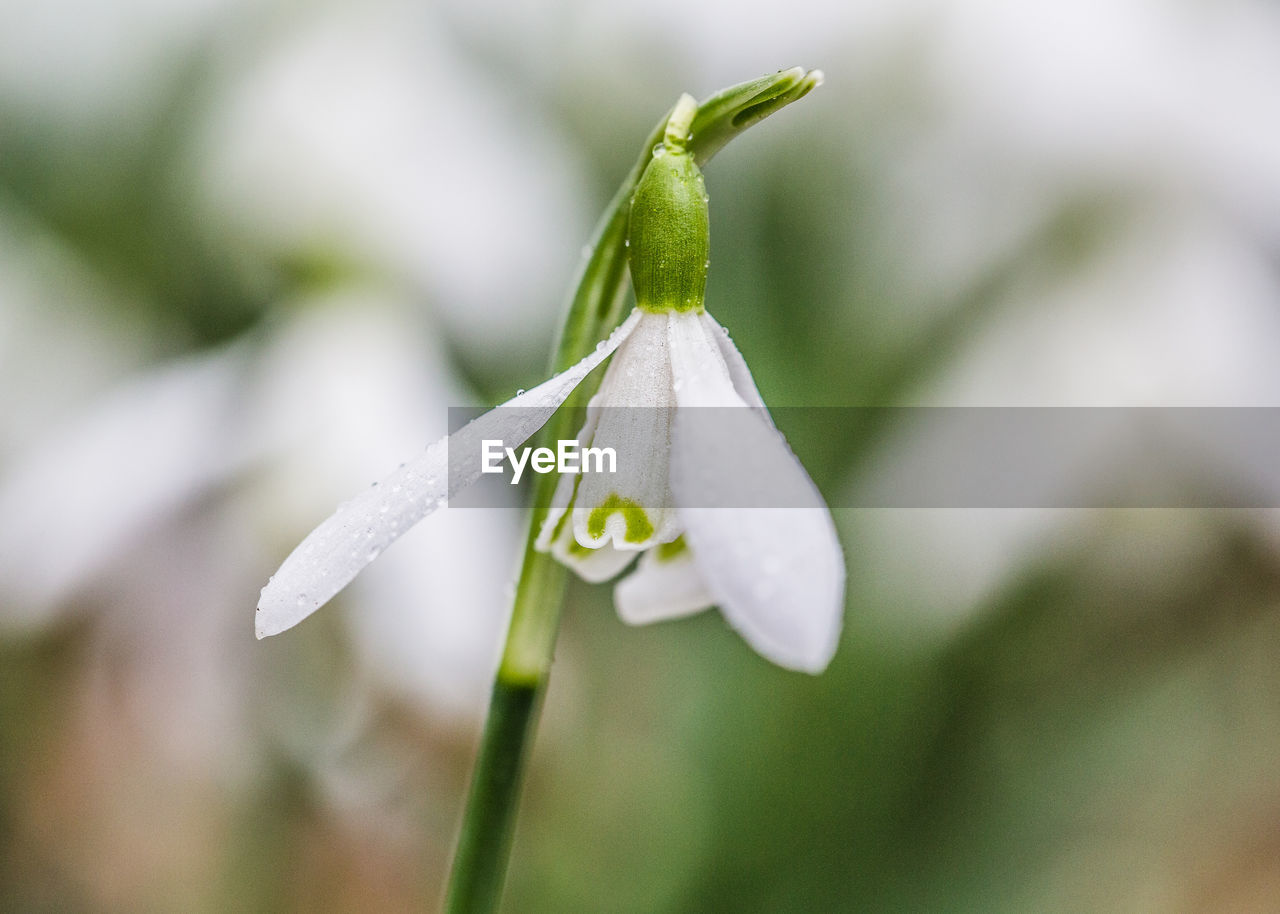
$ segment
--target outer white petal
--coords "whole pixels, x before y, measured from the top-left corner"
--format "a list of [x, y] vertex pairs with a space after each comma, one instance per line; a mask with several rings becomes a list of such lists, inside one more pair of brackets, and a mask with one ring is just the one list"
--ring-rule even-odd
[[757, 409], [717, 410], [712, 422], [692, 407], [746, 407], [734, 387], [717, 345], [704, 324], [692, 316], [673, 314], [669, 320], [673, 369], [679, 408], [673, 423], [671, 485], [698, 570], [725, 617], [759, 653], [781, 666], [813, 673], [824, 670], [836, 650], [842, 619], [845, 569], [834, 525], [820, 494], [779, 433], [762, 420]]
[[571, 368], [476, 419], [452, 435], [429, 446], [424, 454], [341, 506], [293, 551], [262, 591], [256, 618], [256, 634], [260, 638], [282, 632], [304, 619], [340, 591], [367, 564], [409, 528], [478, 478], [481, 472], [481, 440], [502, 439], [508, 447], [523, 442], [539, 429], [583, 378], [617, 348], [637, 324], [640, 312], [635, 312], [593, 352]]
[[707, 609], [715, 603], [698, 572], [692, 553], [687, 549], [669, 558], [660, 557], [660, 550], [653, 549], [643, 555], [635, 571], [619, 582], [614, 591], [614, 602], [620, 617], [630, 625], [640, 625], [683, 617]]
[[[647, 313], [621, 348], [606, 373], [597, 396], [599, 414], [591, 446], [613, 449], [617, 456], [616, 473], [583, 473], [573, 508], [573, 531], [577, 542], [592, 549], [610, 543], [616, 548], [637, 552], [679, 536], [678, 516], [672, 507], [667, 478], [671, 413], [674, 402], [666, 315]], [[631, 522], [640, 518], [648, 530], [639, 535]], [[601, 511], [609, 511], [602, 529], [592, 524], [593, 514], [598, 525]], [[610, 511], [609, 504], [626, 506]]]
[[727, 330], [708, 313], [704, 311], [700, 318], [715, 343], [728, 371], [734, 390], [750, 406], [759, 408], [772, 425], [767, 407], [756, 385], [745, 360], [730, 337]]

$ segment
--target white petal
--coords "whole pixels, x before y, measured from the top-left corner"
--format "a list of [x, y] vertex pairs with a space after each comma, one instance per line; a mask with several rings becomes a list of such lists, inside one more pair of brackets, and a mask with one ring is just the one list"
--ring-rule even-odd
[[[570, 509], [577, 493], [577, 489], [581, 476], [573, 473], [563, 473], [558, 476], [557, 484], [549, 509], [540, 529], [535, 548], [543, 552], [550, 551], [553, 543], [561, 529], [561, 520]], [[577, 440], [585, 445], [593, 439], [599, 419], [599, 394], [597, 393], [588, 403], [586, 418], [583, 425], [577, 433]]]
[[611, 543], [615, 548], [637, 552], [674, 538], [679, 534], [678, 519], [672, 507], [667, 478], [671, 409], [674, 404], [666, 316], [647, 313], [609, 366], [597, 397], [600, 415], [590, 446], [613, 449], [616, 456], [616, 473], [583, 473], [573, 508], [573, 527], [576, 540], [588, 549]]
[[638, 552], [619, 550], [608, 544], [596, 548], [584, 547], [575, 540], [570, 525], [565, 523], [551, 548], [552, 556], [576, 573], [582, 579], [590, 583], [601, 583], [619, 575], [635, 558]]
[[675, 556], [663, 557], [660, 546], [644, 554], [635, 571], [619, 582], [614, 591], [614, 602], [620, 617], [625, 622], [632, 625], [640, 625], [683, 617], [709, 608], [715, 602], [699, 575], [692, 553], [687, 548]]
[[704, 311], [700, 318], [715, 342], [727, 368], [734, 390], [747, 404], [760, 410], [772, 425], [773, 424], [766, 405], [756, 385], [745, 360], [725, 329], [708, 313]]
[[845, 570], [834, 525], [822, 498], [779, 432], [765, 423], [755, 409], [717, 409], [700, 416], [694, 407], [746, 407], [734, 387], [716, 344], [701, 321], [673, 313], [669, 320], [673, 366], [679, 408], [673, 424], [671, 484], [687, 539], [705, 584], [726, 618], [759, 653], [781, 666], [813, 673], [825, 669], [836, 649], [842, 618]]
[[[576, 497], [580, 474], [565, 473], [560, 475], [550, 508], [540, 530], [535, 546], [540, 552], [549, 552], [559, 561], [590, 583], [600, 583], [617, 575], [636, 557], [634, 552], [619, 552], [608, 545], [597, 548], [584, 547], [573, 538], [572, 523], [564, 520]], [[589, 402], [586, 422], [577, 434], [579, 442], [591, 442], [599, 417], [599, 394]]]
[[282, 632], [304, 619], [340, 591], [367, 564], [409, 528], [478, 478], [481, 472], [481, 440], [500, 439], [508, 446], [518, 445], [539, 429], [583, 378], [618, 347], [637, 324], [640, 312], [634, 312], [597, 349], [571, 368], [476, 419], [452, 435], [429, 446], [424, 454], [341, 506], [294, 550], [262, 591], [256, 619], [256, 634], [260, 638]]

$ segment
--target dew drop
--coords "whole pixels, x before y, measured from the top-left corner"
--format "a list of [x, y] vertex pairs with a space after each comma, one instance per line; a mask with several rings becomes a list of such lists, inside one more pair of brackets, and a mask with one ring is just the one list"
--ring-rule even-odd
[[307, 605], [308, 599], [306, 593], [300, 593], [298, 596], [296, 601], [298, 606], [302, 607]]
[[599, 350], [603, 349], [606, 345], [606, 341], [602, 340], [596, 344], [596, 349]]
[[518, 388], [516, 392], [516, 396], [520, 396], [526, 393], [526, 390], [522, 388]]
[[654, 157], [660, 157], [666, 154], [666, 148], [664, 143], [660, 143], [654, 148], [653, 153]]
[[629, 247], [630, 245], [630, 239], [628, 238], [624, 240], [624, 247]]

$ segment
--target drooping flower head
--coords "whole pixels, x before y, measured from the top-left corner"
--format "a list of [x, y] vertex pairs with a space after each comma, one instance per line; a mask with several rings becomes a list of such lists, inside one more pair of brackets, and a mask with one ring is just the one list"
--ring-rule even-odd
[[395, 538], [482, 474], [482, 441], [498, 439], [511, 448], [530, 438], [593, 369], [613, 355], [577, 440], [618, 454], [616, 473], [562, 474], [552, 508], [542, 524], [537, 544], [591, 582], [611, 579], [640, 555], [639, 566], [614, 589], [621, 618], [637, 624], [684, 616], [714, 605], [759, 653], [784, 667], [815, 673], [827, 667], [838, 643], [844, 594], [844, 564], [830, 515], [816, 488], [774, 426], [742, 356], [704, 306], [709, 249], [708, 196], [687, 142], [696, 102], [684, 95], [669, 119], [663, 143], [656, 148], [632, 199], [628, 245], [637, 309], [580, 363], [472, 422], [343, 507], [305, 539], [263, 590], [256, 620], [259, 638], [291, 627], [329, 599]]

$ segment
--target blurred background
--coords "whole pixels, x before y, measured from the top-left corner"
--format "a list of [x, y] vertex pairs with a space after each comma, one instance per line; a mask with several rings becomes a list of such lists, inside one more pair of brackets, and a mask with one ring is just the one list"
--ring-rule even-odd
[[[733, 143], [706, 169], [714, 222], [708, 308], [732, 331], [769, 403], [780, 405], [1278, 406], [1280, 394], [1280, 10], [1265, 0], [993, 3], [953, 2], [544, 4], [484, 2], [252, 3], [247, 0], [0, 1], [0, 909], [20, 911], [431, 910], [439, 897], [499, 644], [523, 519], [517, 510], [457, 510], [432, 517], [297, 631], [258, 644], [251, 622], [259, 588], [293, 546], [338, 503], [445, 431], [448, 406], [494, 404], [539, 381], [583, 243], [652, 125], [682, 90], [699, 95], [794, 64], [825, 69], [827, 85]], [[605, 588], [574, 583], [519, 822], [505, 906], [508, 911], [1272, 911], [1280, 900], [1280, 512], [1262, 510], [836, 510], [851, 575], [845, 635], [831, 670], [816, 679], [771, 668], [712, 613], [640, 630], [621, 625]], [[790, 410], [784, 432], [832, 503], [852, 504], [869, 478], [928, 442], [905, 422], [831, 426], [819, 410]], [[1195, 440], [1183, 486], [1269, 485]], [[1123, 449], [1100, 440], [1074, 454], [1082, 472], [1142, 479]]]

